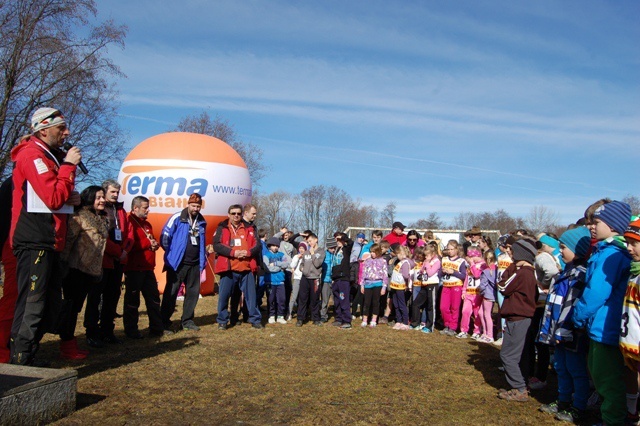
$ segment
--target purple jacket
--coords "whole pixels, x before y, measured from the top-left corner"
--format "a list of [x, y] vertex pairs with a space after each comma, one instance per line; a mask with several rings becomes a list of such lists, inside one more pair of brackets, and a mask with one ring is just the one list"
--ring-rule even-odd
[[388, 276], [387, 261], [382, 257], [378, 258], [367, 258], [362, 264], [362, 273], [360, 274], [361, 280], [360, 284], [366, 287], [370, 284], [376, 282], [382, 282], [382, 285], [385, 289], [388, 285]]
[[480, 280], [479, 291], [483, 298], [487, 300], [495, 301], [495, 289], [497, 277], [497, 270], [494, 264], [492, 266], [483, 270], [481, 274]]

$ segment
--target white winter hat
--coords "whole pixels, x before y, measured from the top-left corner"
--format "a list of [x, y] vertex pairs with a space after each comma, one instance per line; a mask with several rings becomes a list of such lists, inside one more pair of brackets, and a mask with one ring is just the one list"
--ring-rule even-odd
[[34, 133], [40, 130], [66, 123], [65, 119], [61, 111], [54, 108], [40, 108], [35, 111], [31, 119], [31, 126]]

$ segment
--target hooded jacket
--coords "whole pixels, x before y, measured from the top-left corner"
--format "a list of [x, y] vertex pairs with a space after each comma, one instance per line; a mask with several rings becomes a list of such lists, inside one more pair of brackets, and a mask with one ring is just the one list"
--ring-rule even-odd
[[64, 154], [57, 150], [53, 150], [44, 142], [34, 136], [30, 136], [11, 150], [11, 158], [15, 163], [13, 174], [13, 193], [12, 218], [10, 236], [11, 245], [14, 250], [26, 249], [62, 251], [65, 244], [68, 214], [64, 213], [44, 213], [28, 212], [27, 207], [27, 201], [32, 191], [39, 197], [48, 209], [52, 211], [58, 210], [64, 206], [74, 188], [76, 166], [70, 163], [63, 162]]
[[[302, 275], [308, 279], [320, 279], [322, 275], [322, 269], [326, 253], [324, 249], [320, 247], [316, 247], [315, 252], [311, 255], [311, 249], [305, 252], [301, 260], [301, 265]], [[348, 262], [348, 256], [347, 259]]]
[[[333, 263], [334, 265], [331, 270], [331, 278], [333, 281], [344, 280], [349, 281], [350, 279], [351, 267], [350, 258], [354, 243], [346, 234], [342, 234], [343, 242], [343, 246], [336, 249], [335, 255]], [[341, 250], [342, 256], [338, 255]], [[336, 263], [339, 258], [340, 262]]]
[[631, 258], [627, 251], [620, 242], [610, 239], [597, 243], [587, 264], [586, 285], [582, 294], [576, 303], [573, 314], [573, 322], [577, 328], [587, 328], [589, 336], [592, 340], [605, 344], [617, 346], [619, 342], [623, 300], [629, 279]]

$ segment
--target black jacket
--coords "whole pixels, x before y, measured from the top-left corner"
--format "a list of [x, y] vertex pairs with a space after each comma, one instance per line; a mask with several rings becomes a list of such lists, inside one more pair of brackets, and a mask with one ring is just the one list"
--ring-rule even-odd
[[343, 234], [343, 247], [341, 248], [343, 255], [342, 260], [340, 264], [334, 266], [331, 271], [331, 277], [333, 281], [339, 280], [343, 280], [350, 281], [350, 257], [354, 242], [355, 241], [350, 240], [347, 236]]

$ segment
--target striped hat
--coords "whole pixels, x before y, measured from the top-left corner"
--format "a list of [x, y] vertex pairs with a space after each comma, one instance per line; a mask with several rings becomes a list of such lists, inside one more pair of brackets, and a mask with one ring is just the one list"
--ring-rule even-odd
[[619, 234], [623, 234], [626, 230], [629, 224], [632, 213], [630, 206], [626, 203], [619, 201], [612, 201], [612, 202], [604, 204], [595, 210], [593, 217], [599, 219], [605, 223], [614, 231]]
[[523, 261], [523, 260], [531, 264], [535, 263], [535, 258], [537, 254], [537, 250], [534, 242], [527, 238], [522, 238], [513, 243], [512, 248], [513, 258], [514, 262]]
[[34, 133], [44, 129], [56, 126], [63, 124], [66, 124], [66, 122], [62, 112], [54, 108], [40, 108], [35, 111], [31, 119], [31, 126]]

